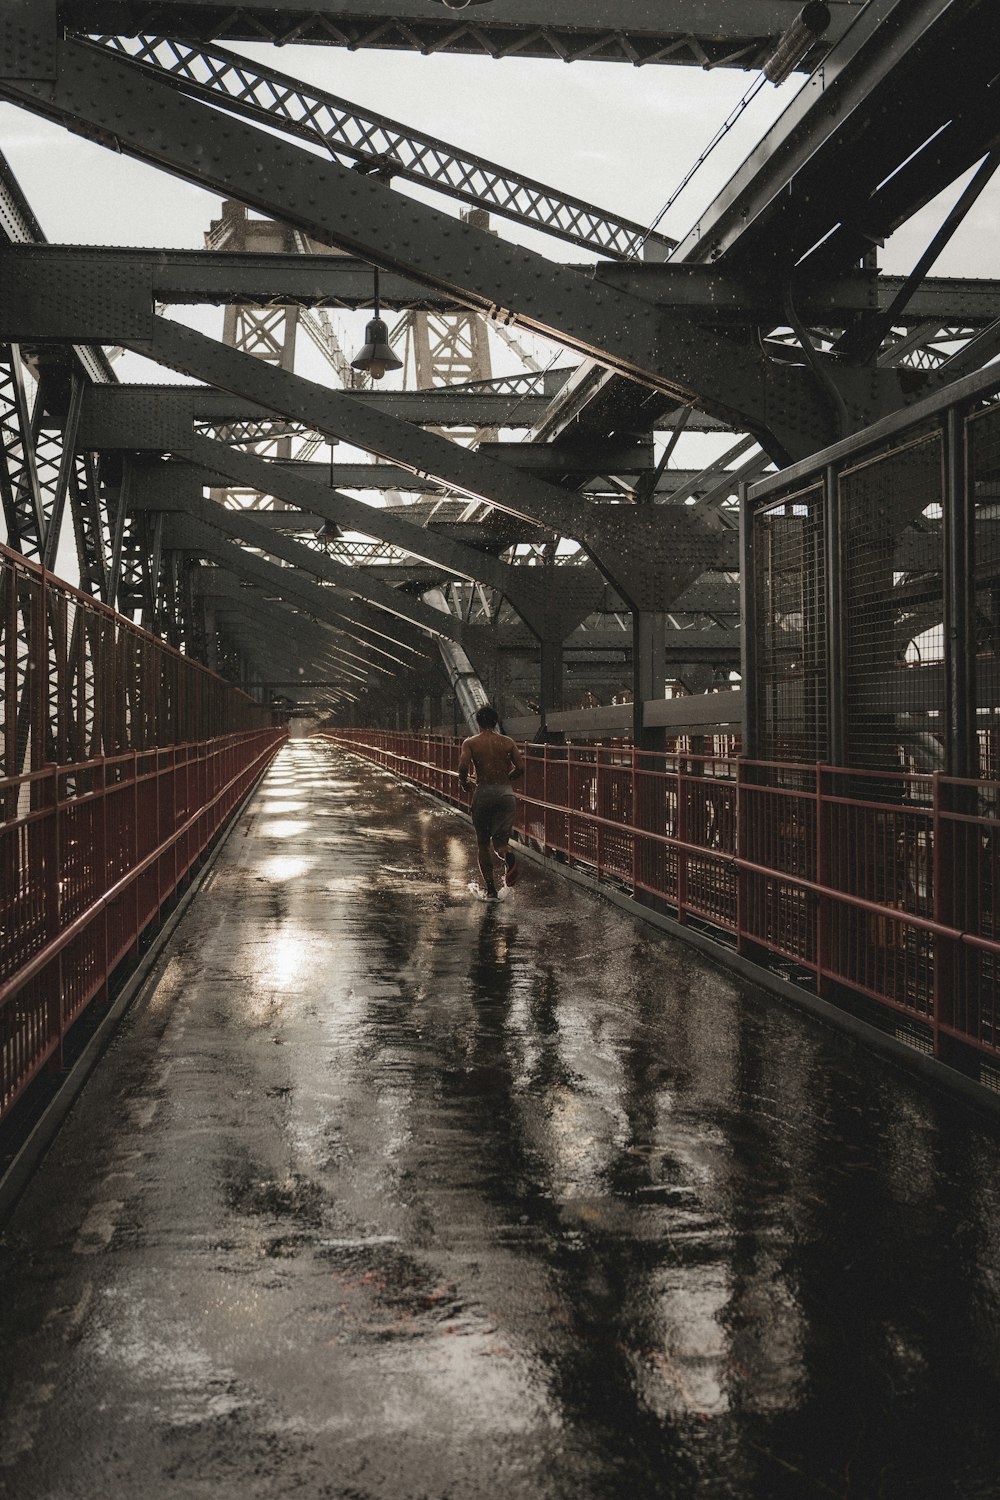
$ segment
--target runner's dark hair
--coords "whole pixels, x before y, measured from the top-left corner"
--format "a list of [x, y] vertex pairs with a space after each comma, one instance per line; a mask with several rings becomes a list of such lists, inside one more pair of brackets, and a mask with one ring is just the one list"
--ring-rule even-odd
[[487, 705], [480, 708], [476, 714], [476, 720], [478, 725], [484, 729], [491, 729], [496, 727], [499, 721], [499, 717], [495, 709]]

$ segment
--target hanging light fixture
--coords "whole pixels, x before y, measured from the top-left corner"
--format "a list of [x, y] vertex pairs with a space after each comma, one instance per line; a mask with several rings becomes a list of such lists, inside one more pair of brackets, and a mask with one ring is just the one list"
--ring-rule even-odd
[[471, 4], [477, 4], [490, 3], [490, 0], [441, 0], [441, 3], [447, 8], [453, 10], [460, 10], [466, 8]]
[[374, 316], [366, 325], [364, 346], [351, 362], [351, 368], [367, 373], [374, 380], [382, 380], [387, 370], [401, 369], [402, 363], [391, 347], [387, 325], [380, 315], [379, 286], [379, 270], [374, 267]]

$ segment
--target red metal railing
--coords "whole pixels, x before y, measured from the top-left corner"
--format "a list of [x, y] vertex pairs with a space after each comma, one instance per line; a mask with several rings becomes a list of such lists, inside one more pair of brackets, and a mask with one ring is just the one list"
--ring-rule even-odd
[[184, 883], [212, 840], [286, 737], [267, 711], [211, 673], [111, 610], [0, 547], [0, 640], [3, 762], [0, 768], [0, 1118], [6, 1114], [47, 1062], [59, 1062], [69, 1029], [90, 1003], [107, 997], [109, 982]]
[[[520, 837], [629, 891], [641, 900], [662, 904], [682, 923], [695, 923], [763, 963], [770, 960], [830, 998], [866, 997], [922, 1032], [936, 1055], [947, 1055], [949, 1038], [995, 1062], [1000, 1049], [1000, 783], [664, 753], [590, 747], [525, 746], [526, 776], [518, 785]], [[328, 738], [461, 806], [467, 803], [456, 781], [460, 739], [355, 729], [327, 733]]]

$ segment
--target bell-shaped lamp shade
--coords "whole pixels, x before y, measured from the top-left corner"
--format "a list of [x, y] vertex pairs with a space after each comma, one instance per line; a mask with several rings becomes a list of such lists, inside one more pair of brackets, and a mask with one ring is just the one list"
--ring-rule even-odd
[[352, 368], [369, 374], [372, 379], [382, 379], [387, 370], [395, 370], [402, 367], [402, 362], [390, 346], [388, 329], [384, 320], [379, 316], [375, 316], [368, 322], [365, 332], [365, 344], [351, 363]]

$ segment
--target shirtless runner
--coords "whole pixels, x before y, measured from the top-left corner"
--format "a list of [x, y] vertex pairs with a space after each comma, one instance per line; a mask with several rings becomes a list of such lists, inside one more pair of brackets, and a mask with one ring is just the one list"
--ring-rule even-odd
[[506, 886], [514, 885], [520, 871], [509, 845], [515, 810], [515, 797], [510, 783], [525, 774], [524, 760], [514, 740], [498, 731], [498, 715], [492, 707], [487, 706], [478, 710], [476, 718], [482, 732], [463, 741], [459, 766], [459, 782], [464, 791], [469, 789], [470, 769], [474, 771], [476, 788], [472, 803], [471, 814], [476, 835], [479, 867], [485, 883], [487, 898], [498, 899], [493, 852], [503, 861]]

